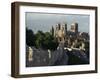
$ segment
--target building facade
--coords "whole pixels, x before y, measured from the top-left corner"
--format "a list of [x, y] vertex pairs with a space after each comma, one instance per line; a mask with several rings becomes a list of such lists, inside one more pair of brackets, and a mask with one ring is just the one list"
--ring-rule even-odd
[[59, 42], [65, 42], [65, 37], [67, 33], [67, 24], [57, 24], [54, 31], [54, 36], [58, 41]]
[[71, 24], [71, 30], [69, 31], [77, 33], [78, 31], [78, 23], [75, 23]]

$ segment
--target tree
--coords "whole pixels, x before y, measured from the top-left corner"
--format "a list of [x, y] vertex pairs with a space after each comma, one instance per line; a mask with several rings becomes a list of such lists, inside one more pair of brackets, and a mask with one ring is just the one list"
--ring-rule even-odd
[[57, 48], [58, 44], [57, 40], [54, 39], [53, 35], [49, 32], [45, 32], [45, 33], [41, 31], [38, 31], [35, 35], [34, 32], [30, 29], [26, 28], [26, 44], [29, 46], [33, 46], [37, 48], [48, 49], [55, 50]]
[[35, 41], [34, 43], [35, 40], [35, 37], [34, 32], [30, 29], [26, 28], [26, 44], [29, 46], [34, 46], [35, 45]]
[[57, 48], [58, 44], [58, 43], [54, 38], [49, 32], [46, 32], [45, 35], [43, 43], [43, 47], [44, 49], [48, 49], [55, 50]]
[[35, 35], [36, 36], [35, 43], [36, 48], [38, 48], [42, 47], [43, 42], [44, 38], [44, 33], [42, 31], [38, 31]]
[[50, 45], [52, 38], [51, 34], [48, 32], [46, 32], [45, 35], [42, 47], [45, 49], [50, 49]]

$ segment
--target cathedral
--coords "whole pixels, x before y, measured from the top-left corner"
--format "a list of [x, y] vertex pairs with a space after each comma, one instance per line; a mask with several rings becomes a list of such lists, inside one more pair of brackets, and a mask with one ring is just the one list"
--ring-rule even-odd
[[67, 24], [58, 24], [57, 23], [56, 28], [54, 32], [54, 37], [57, 38], [58, 42], [62, 42], [60, 41], [64, 42], [65, 40], [66, 33], [67, 29]]
[[[57, 24], [54, 26], [52, 26], [52, 30], [51, 31], [52, 35], [56, 38], [58, 42], [65, 42], [66, 37], [68, 32], [67, 28], [67, 24], [65, 23], [61, 24]], [[70, 32], [74, 33], [78, 33], [78, 23], [75, 23], [71, 24]]]

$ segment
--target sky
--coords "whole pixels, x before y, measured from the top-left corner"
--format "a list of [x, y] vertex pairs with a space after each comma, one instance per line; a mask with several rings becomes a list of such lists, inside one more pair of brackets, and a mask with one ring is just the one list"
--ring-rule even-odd
[[66, 23], [67, 23], [67, 29], [70, 30], [71, 26], [71, 24], [77, 22], [78, 24], [78, 28], [79, 32], [85, 32], [89, 33], [89, 17], [91, 16], [87, 15], [83, 15], [71, 14], [58, 14], [44, 13], [38, 13], [30, 12], [26, 12], [25, 15], [25, 22], [26, 26], [28, 29], [32, 29], [35, 34], [38, 30], [44, 31], [42, 32], [46, 32], [50, 31], [51, 27], [53, 26], [55, 29], [55, 25], [59, 23], [61, 24]]

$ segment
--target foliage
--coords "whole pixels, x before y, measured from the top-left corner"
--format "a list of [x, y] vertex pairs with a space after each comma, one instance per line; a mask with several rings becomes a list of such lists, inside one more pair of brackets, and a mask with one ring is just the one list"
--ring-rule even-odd
[[58, 44], [58, 43], [54, 38], [49, 32], [46, 32], [45, 35], [43, 43], [43, 47], [44, 49], [48, 49], [55, 50], [57, 48]]
[[35, 41], [35, 36], [32, 30], [31, 29], [27, 29], [26, 27], [26, 44], [30, 46], [34, 46], [35, 42], [34, 39]]
[[33, 31], [26, 28], [26, 41], [27, 45], [36, 47], [37, 48], [47, 49], [54, 50], [57, 48], [58, 44], [58, 43], [50, 32], [46, 32], [38, 31], [35, 35]]
[[35, 43], [35, 47], [38, 48], [42, 47], [43, 41], [45, 36], [43, 32], [42, 31], [38, 31], [35, 35], [36, 36]]

